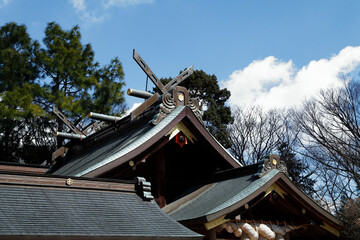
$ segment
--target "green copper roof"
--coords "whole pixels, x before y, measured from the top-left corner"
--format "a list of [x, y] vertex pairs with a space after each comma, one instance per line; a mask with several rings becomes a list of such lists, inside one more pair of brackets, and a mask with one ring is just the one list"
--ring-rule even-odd
[[70, 162], [54, 172], [53, 175], [75, 176], [80, 177], [115, 160], [135, 150], [157, 134], [175, 118], [185, 107], [180, 105], [165, 118], [155, 126], [151, 126], [150, 124], [146, 123], [140, 127], [135, 129], [129, 129], [129, 131], [122, 135], [113, 139], [94, 149], [90, 150], [86, 153], [76, 157], [70, 161]]
[[252, 182], [247, 186], [236, 194], [228, 199], [227, 201], [224, 201], [224, 203], [209, 211], [207, 214], [211, 214], [224, 209], [242, 200], [260, 188], [266, 183], [270, 180], [278, 173], [279, 173], [279, 170], [275, 169], [274, 169], [261, 178], [258, 179]]
[[178, 221], [194, 219], [210, 215], [225, 209], [241, 201], [259, 189], [265, 184], [272, 179], [279, 172], [276, 168], [261, 178], [257, 178], [253, 176], [255, 174], [252, 171], [238, 177], [205, 185], [198, 189], [197, 188], [198, 195], [190, 200], [185, 201], [180, 199], [168, 205], [164, 209], [171, 217]]

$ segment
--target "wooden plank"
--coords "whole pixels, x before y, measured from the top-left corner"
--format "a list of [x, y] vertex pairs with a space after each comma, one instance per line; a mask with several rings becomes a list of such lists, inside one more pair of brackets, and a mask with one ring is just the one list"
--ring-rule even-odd
[[340, 237], [340, 231], [337, 229], [326, 223], [322, 223], [324, 224], [319, 226], [333, 234], [334, 235], [338, 237]]
[[56, 187], [60, 187], [68, 189], [76, 189], [97, 190], [116, 191], [131, 192], [135, 192], [135, 183], [119, 182], [109, 182], [103, 181], [89, 180], [76, 178], [58, 177], [36, 176], [30, 176], [14, 174], [8, 174], [0, 174], [0, 185], [8, 185], [33, 186]]
[[60, 148], [55, 151], [54, 153], [53, 151], [52, 157], [52, 161], [54, 161], [57, 157], [62, 156], [60, 157], [65, 157], [66, 153], [68, 150], [68, 148], [64, 147], [60, 147]]
[[165, 92], [167, 92], [171, 89], [178, 85], [179, 84], [187, 78], [193, 73], [193, 66], [191, 66], [188, 68], [176, 77], [173, 79], [167, 84], [164, 87]]
[[131, 113], [131, 120], [135, 119], [138, 116], [146, 110], [155, 103], [157, 102], [160, 95], [157, 93], [155, 93], [155, 94], [138, 107], [133, 111]]
[[154, 74], [150, 68], [146, 63], [140, 56], [136, 51], [137, 50], [133, 49], [133, 58], [138, 64], [141, 68], [151, 80], [155, 85], [162, 93], [167, 93], [164, 91], [164, 87], [163, 85], [156, 75]]
[[22, 173], [41, 174], [45, 174], [48, 169], [48, 167], [35, 167], [24, 165], [15, 165], [0, 164], [0, 172], [9, 172]]
[[83, 133], [77, 128], [76, 127], [68, 118], [64, 115], [53, 105], [53, 111], [56, 116], [66, 125], [75, 133], [81, 135], [86, 135]]

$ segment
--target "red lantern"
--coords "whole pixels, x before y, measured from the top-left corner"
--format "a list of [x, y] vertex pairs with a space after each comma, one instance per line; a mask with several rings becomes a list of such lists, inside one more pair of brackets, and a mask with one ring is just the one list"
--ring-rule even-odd
[[181, 146], [179, 147], [183, 147], [186, 143], [187, 145], [187, 139], [185, 135], [181, 132], [177, 134], [175, 138], [175, 142]]

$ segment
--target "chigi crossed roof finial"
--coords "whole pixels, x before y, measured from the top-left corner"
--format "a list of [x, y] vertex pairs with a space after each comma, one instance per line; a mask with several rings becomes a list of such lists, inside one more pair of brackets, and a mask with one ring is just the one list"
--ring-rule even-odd
[[[194, 98], [190, 98], [189, 93], [185, 87], [177, 86], [183, 81], [189, 77], [193, 72], [193, 66], [191, 66], [177, 76], [164, 86], [147, 64], [134, 49], [133, 52], [133, 58], [155, 85], [157, 89], [157, 93], [153, 93], [131, 89], [128, 89], [127, 93], [129, 95], [146, 99], [142, 104], [130, 113], [130, 121], [133, 121], [139, 118], [141, 114], [142, 114], [150, 108], [154, 106], [156, 110], [153, 119], [151, 120], [151, 124], [156, 125], [175, 109], [179, 106], [188, 106], [194, 113], [201, 123], [203, 123], [198, 100]], [[56, 132], [55, 136], [69, 139], [82, 140], [88, 137], [91, 132], [94, 132], [94, 130], [102, 121], [115, 123], [121, 119], [121, 117], [89, 112], [88, 117], [98, 120], [93, 124], [91, 124], [81, 131], [53, 105], [53, 112], [64, 124], [68, 126], [71, 132]], [[53, 156], [53, 160], [59, 156], [63, 156], [66, 154], [67, 148], [62, 147], [54, 152]]]
[[202, 121], [202, 117], [199, 108], [199, 104], [198, 100], [194, 98], [190, 98], [187, 89], [178, 85], [187, 78], [193, 73], [193, 66], [188, 68], [164, 86], [158, 78], [153, 72], [147, 64], [136, 51], [134, 48], [133, 53], [133, 58], [150, 79], [154, 83], [157, 88], [158, 92], [153, 94], [146, 92], [130, 89], [126, 92], [130, 95], [143, 98], [147, 100], [143, 103], [132, 112], [131, 113], [131, 120], [137, 118], [138, 116], [156, 103], [160, 103], [160, 107], [158, 115], [157, 113], [152, 121], [152, 123], [155, 125], [161, 121], [164, 118], [178, 106], [187, 106], [191, 108], [200, 121]]

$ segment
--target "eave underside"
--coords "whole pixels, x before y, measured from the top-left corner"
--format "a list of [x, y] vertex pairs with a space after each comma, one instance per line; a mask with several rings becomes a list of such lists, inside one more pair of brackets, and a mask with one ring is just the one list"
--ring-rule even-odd
[[[205, 228], [215, 228], [228, 221], [245, 220], [249, 220], [259, 223], [267, 221], [268, 222], [298, 226], [299, 228], [288, 233], [292, 239], [302, 239], [306, 237], [308, 239], [337, 239], [341, 226], [341, 222], [324, 210], [294, 186], [286, 176], [276, 170], [272, 170], [273, 176], [269, 175], [271, 172], [259, 179], [253, 178], [251, 172], [238, 177], [232, 178], [218, 182], [205, 185], [193, 192], [193, 196], [190, 194], [165, 208], [168, 213], [183, 224], [193, 229], [200, 229], [203, 225], [203, 232], [197, 231], [207, 235]], [[218, 235], [227, 239], [230, 235], [224, 229]]]

